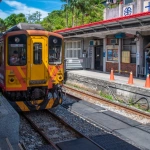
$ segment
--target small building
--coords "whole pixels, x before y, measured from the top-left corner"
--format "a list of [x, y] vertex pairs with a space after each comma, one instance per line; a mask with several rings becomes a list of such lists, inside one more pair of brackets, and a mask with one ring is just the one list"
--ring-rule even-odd
[[105, 8], [103, 15], [104, 15], [104, 20], [71, 28], [64, 29], [56, 31], [64, 36], [65, 40], [66, 60], [66, 69], [89, 69], [96, 70], [104, 72], [110, 72], [111, 68], [120, 74], [124, 75], [132, 71], [134, 76], [138, 77], [144, 76], [149, 72], [148, 67], [150, 59], [146, 59], [150, 56], [150, 48], [146, 47], [150, 42], [150, 0], [124, 0], [124, 4], [120, 3], [117, 7], [113, 8]]

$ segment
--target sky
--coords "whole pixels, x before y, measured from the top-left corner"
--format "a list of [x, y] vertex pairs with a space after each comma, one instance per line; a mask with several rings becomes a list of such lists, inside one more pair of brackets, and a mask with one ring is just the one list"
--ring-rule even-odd
[[62, 0], [0, 0], [1, 1], [0, 6], [0, 18], [4, 19], [10, 15], [10, 14], [15, 13], [15, 14], [22, 13], [26, 15], [31, 14], [37, 11], [40, 11], [42, 15], [41, 18], [43, 18], [47, 16], [48, 14], [49, 13], [53, 11], [54, 10], [60, 10], [62, 5], [64, 4], [60, 1]]

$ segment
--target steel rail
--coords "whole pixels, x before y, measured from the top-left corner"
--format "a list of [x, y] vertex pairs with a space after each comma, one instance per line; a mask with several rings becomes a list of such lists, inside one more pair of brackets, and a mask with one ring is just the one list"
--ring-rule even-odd
[[[112, 101], [109, 100], [101, 97], [97, 95], [92, 95], [92, 93], [87, 92], [83, 90], [77, 89], [73, 87], [71, 87], [67, 85], [63, 85], [63, 87], [65, 90], [66, 94], [67, 94], [76, 98], [81, 98], [81, 96], [83, 96], [89, 98], [90, 98], [99, 102], [102, 102], [104, 104], [108, 104], [115, 107], [117, 106], [120, 109], [127, 111], [129, 113], [133, 114], [138, 115], [145, 118], [150, 119], [150, 113], [147, 113], [141, 110], [135, 109], [137, 108], [132, 108], [129, 106], [123, 105], [123, 104]], [[69, 92], [66, 91], [69, 90]], [[79, 94], [80, 96], [80, 97], [78, 96]]]
[[53, 147], [57, 150], [59, 150], [57, 146], [50, 140], [49, 139], [38, 127], [29, 117], [26, 117], [28, 116], [24, 113], [21, 114], [25, 117], [25, 118], [32, 126], [46, 141]]
[[77, 130], [69, 124], [66, 122], [61, 118], [55, 114], [53, 113], [49, 110], [47, 110], [50, 114], [54, 116], [54, 118], [56, 118], [62, 123], [66, 126], [70, 128], [72, 130], [78, 134], [82, 137], [88, 140], [97, 146], [102, 150], [106, 150], [106, 149], [95, 142], [91, 139], [86, 136], [79, 131]]

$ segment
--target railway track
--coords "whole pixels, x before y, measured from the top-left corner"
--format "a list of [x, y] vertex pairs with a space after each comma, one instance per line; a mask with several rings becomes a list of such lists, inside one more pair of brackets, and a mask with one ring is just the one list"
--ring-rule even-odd
[[[70, 97], [74, 97], [78, 99], [84, 99], [86, 101], [93, 103], [98, 103], [102, 104], [106, 106], [106, 105], [116, 109], [121, 110], [124, 112], [133, 116], [136, 118], [140, 119], [139, 120], [144, 118], [147, 119], [148, 122], [146, 123], [150, 123], [150, 114], [147, 112], [145, 112], [141, 110], [128, 106], [124, 104], [123, 104], [113, 101], [108, 100], [97, 95], [86, 91], [77, 89], [78, 88], [71, 87], [67, 85], [64, 85], [63, 88], [63, 90], [66, 94], [72, 96]], [[133, 118], [132, 118], [130, 119], [135, 119]]]
[[[46, 110], [41, 113], [40, 112], [32, 113], [33, 112], [27, 113], [23, 113], [23, 115], [37, 132], [41, 135], [48, 144], [49, 145], [42, 146], [41, 149], [44, 150], [44, 149], [49, 147], [51, 149], [60, 150], [65, 150], [66, 148], [67, 143], [70, 142], [69, 144], [69, 148], [70, 150], [72, 149], [74, 150], [82, 148], [84, 149], [101, 150], [106, 150], [91, 139], [84, 135], [80, 132], [78, 131], [55, 114], [48, 110]], [[76, 146], [78, 145], [79, 147]]]

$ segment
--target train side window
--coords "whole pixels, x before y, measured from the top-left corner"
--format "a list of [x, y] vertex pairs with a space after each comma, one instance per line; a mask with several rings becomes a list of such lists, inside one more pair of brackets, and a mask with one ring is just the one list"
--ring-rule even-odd
[[4, 47], [0, 46], [0, 67], [2, 64], [2, 52], [3, 48]]
[[33, 46], [33, 63], [36, 64], [42, 64], [42, 43], [34, 43]]

